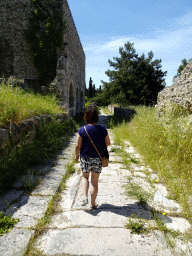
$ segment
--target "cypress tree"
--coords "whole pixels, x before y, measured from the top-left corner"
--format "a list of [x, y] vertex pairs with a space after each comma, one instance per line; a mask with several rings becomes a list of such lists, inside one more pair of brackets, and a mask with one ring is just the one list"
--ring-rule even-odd
[[90, 76], [89, 87], [89, 98], [92, 98], [93, 96], [93, 89], [92, 82], [93, 82], [91, 77]]

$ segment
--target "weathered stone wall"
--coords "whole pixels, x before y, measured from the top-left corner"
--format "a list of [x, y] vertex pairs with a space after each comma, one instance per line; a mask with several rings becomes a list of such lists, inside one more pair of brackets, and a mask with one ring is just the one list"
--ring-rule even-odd
[[[38, 86], [37, 81], [37, 70], [33, 65], [31, 53], [22, 33], [22, 29], [27, 27], [31, 9], [30, 4], [30, 0], [1, 0], [0, 3], [0, 77], [8, 77], [12, 75], [17, 78], [24, 79], [25, 83], [31, 86], [36, 90]], [[63, 36], [63, 49], [58, 50], [58, 61], [55, 80], [52, 82], [58, 85], [62, 92], [61, 102], [66, 108], [69, 113], [74, 116], [76, 114], [84, 111], [85, 81], [85, 56], [77, 30], [72, 16], [70, 10], [67, 0], [56, 0], [62, 3], [63, 14], [63, 20], [66, 20], [67, 32]]]
[[[67, 114], [60, 114], [56, 115], [56, 118], [52, 118], [52, 116], [43, 114], [42, 115], [25, 120], [22, 122], [18, 124], [12, 124], [7, 127], [1, 128], [0, 126], [0, 150], [2, 150], [3, 154], [8, 153], [3, 150], [7, 145], [9, 146], [9, 150], [13, 149], [19, 142], [23, 141], [23, 143], [28, 143], [28, 142], [33, 140], [38, 134], [39, 129], [43, 122], [44, 123], [48, 123], [52, 120], [58, 120], [61, 122], [63, 122], [69, 118]], [[1, 159], [2, 155], [0, 155]]]
[[114, 114], [114, 116], [123, 118], [128, 119], [131, 117], [135, 114], [136, 114], [136, 111], [133, 109], [127, 108], [115, 107], [112, 105], [108, 105], [108, 109]]
[[0, 0], [0, 34], [1, 46], [0, 44], [1, 50], [0, 57], [1, 67], [0, 74], [2, 77], [4, 73], [6, 77], [12, 75], [17, 77], [30, 79], [31, 78], [37, 78], [37, 73], [32, 63], [32, 60], [29, 48], [26, 42], [23, 37], [22, 32], [22, 24], [26, 28], [31, 9], [29, 8], [30, 0]]
[[63, 8], [65, 11], [64, 19], [66, 20], [67, 24], [67, 30], [64, 36], [64, 45], [66, 43], [65, 50], [60, 52], [60, 55], [57, 68], [57, 75], [55, 79], [57, 83], [62, 90], [63, 96], [63, 103], [67, 108], [67, 112], [73, 115], [77, 114], [84, 111], [85, 81], [85, 56], [77, 30], [70, 10], [67, 1], [63, 1]]
[[181, 73], [180, 77], [175, 79], [173, 85], [162, 90], [158, 95], [157, 101], [157, 105], [156, 105], [159, 116], [161, 116], [164, 112], [167, 107], [171, 107], [172, 103], [177, 105], [181, 107], [184, 111], [186, 111], [191, 114], [192, 114], [192, 61], [190, 61], [183, 71]]

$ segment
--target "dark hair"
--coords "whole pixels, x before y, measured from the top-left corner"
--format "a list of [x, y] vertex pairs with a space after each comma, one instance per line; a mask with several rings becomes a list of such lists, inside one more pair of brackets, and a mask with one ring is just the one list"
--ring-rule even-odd
[[98, 113], [94, 106], [90, 105], [87, 109], [84, 115], [84, 121], [89, 124], [94, 123], [96, 122], [97, 124], [99, 117]]

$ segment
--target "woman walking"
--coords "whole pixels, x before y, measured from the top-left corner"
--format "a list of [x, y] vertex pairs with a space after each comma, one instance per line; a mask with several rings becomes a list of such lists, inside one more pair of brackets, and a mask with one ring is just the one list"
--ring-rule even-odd
[[[91, 171], [91, 182], [92, 186], [91, 191], [91, 210], [95, 209], [99, 206], [95, 202], [98, 192], [98, 184], [99, 176], [101, 172], [102, 168], [102, 161], [97, 152], [98, 150], [102, 159], [105, 155], [107, 150], [106, 149], [110, 144], [110, 140], [107, 129], [102, 126], [97, 124], [99, 117], [98, 113], [94, 106], [89, 106], [84, 115], [84, 121], [89, 124], [81, 127], [78, 131], [76, 149], [75, 147], [76, 155], [76, 163], [79, 159], [79, 151], [80, 153], [80, 167], [82, 171], [82, 178], [83, 200], [82, 207], [88, 204], [89, 177]], [[91, 139], [95, 146], [94, 148], [93, 143], [92, 145]], [[97, 151], [96, 151], [95, 147], [97, 148]]]

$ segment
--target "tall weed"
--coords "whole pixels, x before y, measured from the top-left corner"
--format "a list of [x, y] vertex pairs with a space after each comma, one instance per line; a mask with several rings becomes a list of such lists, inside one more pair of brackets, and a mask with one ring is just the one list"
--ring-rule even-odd
[[171, 190], [173, 195], [182, 205], [186, 211], [186, 216], [192, 215], [192, 200], [191, 196], [192, 192], [192, 174], [191, 176], [192, 168], [192, 125], [189, 121], [189, 116], [171, 116], [170, 114], [168, 119], [164, 118], [158, 118], [156, 114], [156, 109], [142, 106], [144, 107], [136, 107], [135, 109], [137, 113], [130, 123], [125, 121], [112, 128], [118, 138], [122, 140], [128, 140], [135, 146], [145, 159], [148, 164], [157, 172]]
[[70, 119], [62, 123], [56, 121], [52, 121], [48, 124], [45, 124], [41, 126], [39, 133], [36, 139], [26, 145], [21, 143], [15, 148], [13, 153], [4, 158], [0, 160], [0, 193], [3, 193], [6, 189], [10, 188], [11, 185], [19, 175], [24, 174], [27, 169], [33, 165], [39, 164], [43, 163], [50, 154], [54, 154], [57, 150], [62, 148], [63, 143], [62, 137], [67, 140], [69, 135], [73, 133], [77, 128], [76, 124], [73, 119]]
[[40, 114], [48, 114], [52, 115], [56, 114], [60, 114], [65, 111], [59, 106], [56, 96], [47, 95], [45, 96], [38, 94], [33, 93], [32, 91], [29, 93], [23, 90], [18, 87], [13, 88], [8, 85], [1, 84], [0, 87], [0, 126], [7, 125], [11, 122], [15, 122], [17, 123], [30, 117], [39, 115]]

